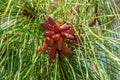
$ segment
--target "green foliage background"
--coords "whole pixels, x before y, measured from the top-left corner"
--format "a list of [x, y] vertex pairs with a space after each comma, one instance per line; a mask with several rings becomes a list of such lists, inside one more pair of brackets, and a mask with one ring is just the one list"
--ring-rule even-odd
[[[38, 80], [93, 80], [118, 80], [118, 77], [120, 77], [120, 38], [119, 40], [120, 34], [119, 14], [120, 10], [119, 7], [115, 4], [113, 0], [92, 0], [89, 2], [85, 0], [0, 0], [0, 21], [1, 19], [0, 26], [0, 80]], [[37, 47], [42, 44], [45, 38], [43, 34], [45, 30], [39, 25], [39, 22], [44, 21], [43, 15], [47, 15], [46, 14], [56, 19], [61, 18], [63, 22], [69, 22], [73, 25], [76, 32], [76, 36], [77, 34], [80, 39], [81, 44], [82, 42], [82, 46], [80, 46], [74, 45], [69, 47], [73, 50], [74, 54], [73, 56], [68, 56], [61, 53], [62, 54], [61, 59], [60, 61], [57, 56], [54, 64], [49, 64], [48, 56], [48, 52], [44, 53], [44, 52], [37, 53]], [[98, 19], [97, 23], [91, 27], [88, 24], [95, 19]], [[98, 17], [94, 12], [94, 8], [97, 4], [97, 8], [98, 12]], [[100, 20], [101, 25], [99, 22]]]

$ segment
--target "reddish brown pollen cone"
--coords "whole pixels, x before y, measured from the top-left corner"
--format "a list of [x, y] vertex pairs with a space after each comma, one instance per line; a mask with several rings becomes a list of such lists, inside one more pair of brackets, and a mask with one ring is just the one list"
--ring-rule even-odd
[[63, 44], [62, 49], [62, 51], [70, 55], [74, 54], [73, 53], [72, 50], [68, 48]]
[[59, 29], [61, 32], [69, 30], [69, 28], [74, 28], [70, 25], [65, 24], [61, 26], [60, 27]]
[[55, 34], [57, 35], [53, 35], [52, 38], [54, 41], [58, 41], [60, 39], [61, 35], [59, 34]]
[[57, 25], [58, 26], [62, 25], [62, 20], [59, 18], [56, 20], [55, 21]]
[[70, 34], [74, 34], [75, 32], [73, 28], [69, 28], [68, 33]]
[[44, 36], [48, 37], [52, 37], [55, 33], [54, 31], [48, 31], [44, 33]]
[[53, 31], [52, 30], [51, 26], [44, 22], [41, 22], [40, 25], [47, 30]]
[[44, 17], [47, 22], [52, 25], [56, 25], [57, 27], [57, 25], [54, 20], [55, 19], [53, 19], [50, 17], [46, 15]]
[[55, 60], [56, 56], [56, 50], [57, 46], [55, 45], [53, 46], [52, 46], [49, 52], [49, 58], [50, 62], [53, 62]]
[[54, 46], [55, 44], [55, 42], [51, 37], [50, 40], [48, 44], [50, 47]]
[[38, 52], [42, 51], [43, 48], [42, 45], [39, 45], [37, 49], [37, 53]]
[[49, 41], [51, 40], [49, 39], [51, 38], [47, 37], [44, 42], [43, 45], [43, 49], [44, 51], [47, 50]]
[[62, 32], [62, 36], [66, 38], [71, 40], [75, 40], [75, 39], [74, 35], [64, 32]]
[[63, 39], [61, 37], [57, 42], [57, 46], [58, 50], [60, 50], [61, 52], [63, 45]]

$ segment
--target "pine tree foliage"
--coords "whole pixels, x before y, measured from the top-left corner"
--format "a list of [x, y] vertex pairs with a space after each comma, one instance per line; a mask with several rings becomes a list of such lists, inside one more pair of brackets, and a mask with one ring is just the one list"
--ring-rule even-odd
[[[118, 80], [120, 76], [120, 22], [120, 9], [118, 5], [120, 2], [116, 2], [116, 3], [112, 0], [0, 0], [0, 80], [56, 80]], [[59, 57], [57, 53], [56, 59], [54, 63], [49, 63], [48, 55], [48, 51], [44, 52], [44, 51], [38, 53], [37, 50], [38, 46], [42, 44], [45, 39], [44, 34], [45, 30], [41, 27], [39, 23], [44, 21], [44, 15], [48, 15], [55, 19], [61, 19], [63, 23], [71, 23], [75, 30], [75, 34], [79, 37], [79, 41], [82, 45], [75, 45], [70, 42], [71, 46], [67, 46], [74, 52], [72, 57], [64, 54], [63, 53]]]

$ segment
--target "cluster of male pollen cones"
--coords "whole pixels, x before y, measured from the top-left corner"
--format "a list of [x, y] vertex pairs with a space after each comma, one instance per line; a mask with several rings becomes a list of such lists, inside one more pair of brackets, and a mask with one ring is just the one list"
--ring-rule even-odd
[[60, 25], [60, 21], [56, 21], [50, 17], [46, 15], [44, 17], [46, 22], [40, 22], [40, 24], [46, 31], [44, 34], [44, 35], [46, 38], [42, 45], [38, 46], [38, 47], [37, 51], [39, 52], [43, 50], [44, 51], [49, 51], [49, 59], [50, 61], [54, 61], [56, 57], [56, 53], [59, 52], [61, 55], [61, 53], [65, 53], [69, 55], [72, 55], [73, 53], [73, 51], [67, 47], [68, 44], [67, 43], [68, 41], [72, 41], [77, 42], [77, 35], [76, 37], [74, 29], [72, 25], [68, 23], [66, 23], [62, 25]]

